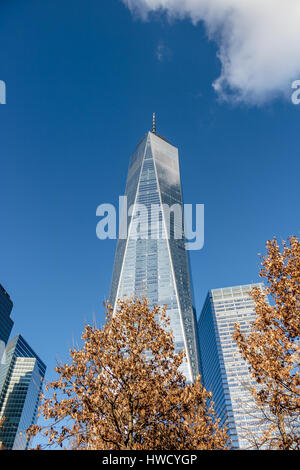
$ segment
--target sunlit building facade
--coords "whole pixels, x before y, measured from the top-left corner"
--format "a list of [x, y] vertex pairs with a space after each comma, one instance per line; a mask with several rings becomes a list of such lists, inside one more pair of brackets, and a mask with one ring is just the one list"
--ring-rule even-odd
[[[110, 303], [116, 310], [116, 301], [126, 296], [147, 297], [151, 308], [155, 304], [160, 306], [167, 305], [167, 313], [170, 318], [171, 328], [174, 335], [176, 350], [185, 350], [187, 360], [182, 369], [188, 381], [192, 382], [199, 373], [199, 358], [196, 329], [196, 321], [188, 254], [186, 250], [183, 222], [171, 217], [168, 209], [176, 203], [182, 210], [183, 206], [178, 154], [179, 150], [153, 131], [148, 133], [141, 141], [131, 157], [126, 185], [127, 207], [132, 207], [131, 217], [124, 216], [128, 234], [127, 238], [118, 238], [110, 295]], [[160, 208], [158, 212], [152, 213], [152, 205]], [[141, 209], [140, 205], [147, 209], [146, 213]]]
[[42, 381], [45, 375], [46, 366], [28, 344], [20, 334], [10, 341], [5, 351], [4, 358], [0, 367], [0, 386], [2, 383], [0, 398], [0, 420], [3, 416], [5, 420], [2, 429], [0, 429], [0, 440], [4, 445], [5, 449], [20, 450], [28, 450], [29, 442], [26, 431], [30, 426], [36, 422], [38, 406], [42, 387]]
[[203, 383], [207, 390], [212, 392], [217, 416], [221, 419], [221, 424], [227, 424], [232, 447], [238, 449], [244, 449], [252, 447], [248, 435], [259, 433], [262, 417], [254, 404], [249, 388], [255, 384], [249, 373], [248, 366], [239, 353], [237, 345], [232, 336], [234, 332], [234, 325], [239, 322], [242, 333], [247, 334], [255, 317], [254, 303], [249, 294], [253, 287], [263, 288], [262, 283], [210, 290], [208, 294], [199, 318], [198, 327], [201, 362], [201, 374]]

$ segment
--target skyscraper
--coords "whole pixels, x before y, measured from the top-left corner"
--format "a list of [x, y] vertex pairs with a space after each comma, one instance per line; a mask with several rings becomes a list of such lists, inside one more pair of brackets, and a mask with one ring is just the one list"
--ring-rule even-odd
[[46, 369], [45, 365], [20, 334], [10, 341], [5, 352], [5, 358], [0, 367], [0, 418], [5, 417], [4, 425], [0, 431], [0, 440], [6, 449], [21, 450], [27, 450], [29, 442], [26, 431], [36, 420], [42, 384]]
[[[138, 297], [144, 296], [148, 298], [150, 307], [155, 304], [160, 306], [167, 305], [167, 311], [174, 336], [176, 349], [185, 351], [187, 360], [182, 369], [188, 381], [193, 381], [199, 373], [199, 360], [196, 329], [196, 322], [188, 254], [185, 247], [183, 221], [179, 222], [172, 218], [170, 209], [175, 203], [181, 210], [183, 206], [178, 154], [178, 150], [162, 137], [156, 134], [155, 123], [152, 132], [148, 132], [138, 145], [131, 158], [129, 168], [125, 193], [128, 209], [132, 208], [130, 215], [126, 220], [125, 224], [128, 230], [128, 237], [118, 239], [110, 293], [110, 302], [115, 310], [117, 300], [122, 298], [126, 295]], [[136, 227], [139, 219], [139, 233], [136, 237]], [[152, 213], [152, 207], [158, 207], [159, 211]]]
[[9, 295], [0, 283], [0, 342], [3, 341], [6, 345], [13, 326], [13, 321], [10, 317], [11, 312], [13, 307], [13, 303], [11, 300]]
[[203, 383], [206, 389], [213, 393], [216, 414], [221, 420], [221, 424], [227, 424], [233, 448], [248, 448], [250, 444], [246, 436], [248, 432], [258, 434], [260, 430], [260, 421], [262, 417], [255, 406], [249, 387], [255, 384], [249, 373], [248, 366], [241, 356], [236, 343], [233, 339], [234, 325], [239, 322], [243, 334], [249, 332], [251, 323], [255, 318], [254, 302], [249, 293], [254, 287], [263, 288], [262, 283], [210, 290], [208, 294], [199, 318], [198, 326], [201, 362], [201, 374]]

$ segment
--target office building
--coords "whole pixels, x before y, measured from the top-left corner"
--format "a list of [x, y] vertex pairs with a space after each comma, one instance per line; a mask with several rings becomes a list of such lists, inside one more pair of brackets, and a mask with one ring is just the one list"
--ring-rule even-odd
[[217, 416], [221, 419], [221, 424], [227, 424], [233, 448], [249, 448], [250, 444], [247, 435], [251, 433], [259, 433], [259, 424], [262, 417], [256, 408], [249, 388], [255, 383], [250, 375], [247, 363], [243, 359], [240, 354], [237, 345], [232, 336], [234, 331], [234, 325], [239, 322], [243, 335], [248, 332], [252, 322], [255, 318], [254, 302], [248, 293], [255, 287], [262, 288], [264, 284], [252, 284], [211, 290], [208, 294], [198, 321], [198, 328], [201, 362], [201, 372], [203, 384], [207, 390], [213, 393], [213, 399]]
[[14, 323], [10, 316], [13, 307], [13, 303], [11, 300], [9, 295], [0, 283], [0, 340], [6, 344], [8, 340]]
[[0, 440], [4, 445], [5, 449], [20, 450], [28, 450], [29, 442], [26, 431], [30, 426], [36, 422], [38, 408], [42, 386], [42, 381], [45, 375], [46, 366], [28, 344], [20, 334], [10, 341], [6, 348], [5, 355], [5, 359], [0, 367], [0, 420], [3, 416], [5, 419], [2, 429], [0, 431]]
[[[148, 132], [138, 145], [131, 158], [128, 173], [125, 195], [127, 199], [127, 207], [132, 209], [131, 216], [125, 215], [128, 234], [127, 238], [118, 238], [110, 295], [110, 302], [115, 310], [117, 300], [129, 296], [139, 297], [146, 296], [149, 300], [150, 309], [154, 304], [161, 306], [167, 305], [167, 311], [174, 336], [176, 351], [185, 350], [187, 360], [182, 369], [188, 381], [192, 382], [199, 373], [199, 360], [196, 329], [196, 322], [188, 254], [185, 244], [183, 221], [170, 217], [169, 209], [175, 204], [182, 210], [183, 206], [178, 153], [178, 149], [156, 133], [155, 123], [152, 132]], [[141, 220], [138, 237], [136, 232], [137, 219]], [[160, 209], [153, 213], [153, 206]]]

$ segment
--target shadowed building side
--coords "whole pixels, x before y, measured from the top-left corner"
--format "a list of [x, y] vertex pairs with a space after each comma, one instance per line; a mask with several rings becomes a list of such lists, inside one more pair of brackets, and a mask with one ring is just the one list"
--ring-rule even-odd
[[3, 341], [6, 345], [8, 340], [14, 323], [10, 316], [13, 307], [13, 303], [9, 295], [0, 283], [0, 342]]

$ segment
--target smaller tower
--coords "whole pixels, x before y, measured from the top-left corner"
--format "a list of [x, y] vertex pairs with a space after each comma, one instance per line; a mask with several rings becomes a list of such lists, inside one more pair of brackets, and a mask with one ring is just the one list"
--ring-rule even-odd
[[216, 415], [221, 421], [221, 425], [227, 424], [232, 448], [237, 449], [248, 449], [250, 444], [248, 438], [251, 433], [257, 436], [262, 432], [263, 416], [256, 406], [250, 391], [251, 387], [256, 386], [256, 382], [250, 375], [249, 366], [240, 354], [238, 347], [233, 338], [234, 325], [240, 322], [242, 332], [247, 335], [256, 316], [254, 301], [249, 294], [254, 287], [263, 289], [263, 283], [258, 283], [210, 290], [208, 294], [199, 318], [198, 328], [201, 362], [201, 373], [203, 384], [208, 391], [212, 392]]
[[4, 448], [8, 450], [27, 450], [29, 445], [29, 440], [26, 431], [31, 425], [36, 423], [38, 406], [42, 389], [42, 382], [45, 376], [46, 366], [21, 335], [17, 335], [14, 339], [11, 340], [6, 348], [5, 357], [5, 363], [0, 364], [0, 418], [5, 417], [3, 426], [0, 432], [0, 441], [4, 444]]

